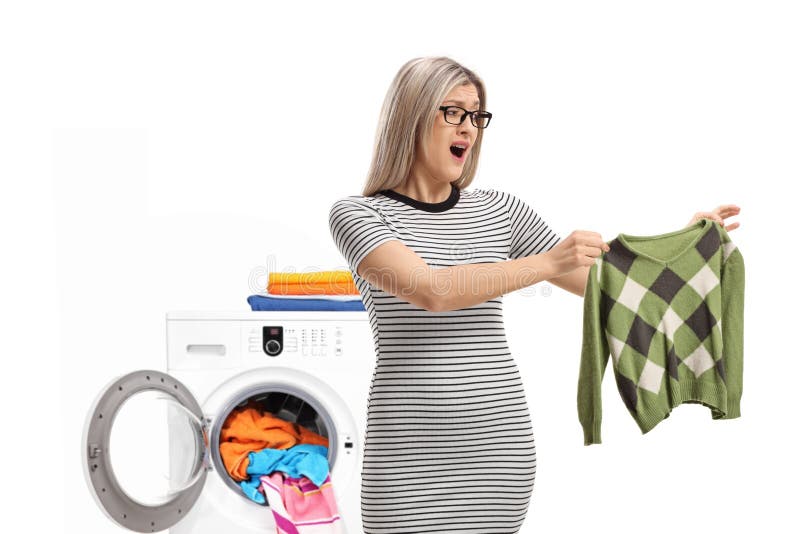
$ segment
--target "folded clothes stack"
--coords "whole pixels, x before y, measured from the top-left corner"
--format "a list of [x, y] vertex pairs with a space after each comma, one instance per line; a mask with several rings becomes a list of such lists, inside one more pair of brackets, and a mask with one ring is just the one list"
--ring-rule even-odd
[[349, 271], [315, 271], [317, 272], [297, 273], [275, 272], [270, 273], [267, 287], [265, 292], [252, 295], [247, 299], [253, 311], [365, 311], [359, 292]]
[[270, 294], [285, 295], [360, 295], [354, 281], [352, 275], [349, 271], [317, 271], [305, 273], [295, 273], [273, 272], [269, 274], [267, 290]]

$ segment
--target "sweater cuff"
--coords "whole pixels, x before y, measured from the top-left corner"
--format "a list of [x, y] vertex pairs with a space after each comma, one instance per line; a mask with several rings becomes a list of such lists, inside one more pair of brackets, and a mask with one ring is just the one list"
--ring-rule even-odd
[[732, 419], [741, 417], [740, 408], [740, 396], [736, 395], [737, 396], [729, 396], [727, 400], [727, 413], [724, 419]]
[[584, 445], [587, 446], [593, 444], [601, 444], [601, 432], [600, 434], [601, 422], [596, 422], [590, 425], [583, 425], [584, 437]]

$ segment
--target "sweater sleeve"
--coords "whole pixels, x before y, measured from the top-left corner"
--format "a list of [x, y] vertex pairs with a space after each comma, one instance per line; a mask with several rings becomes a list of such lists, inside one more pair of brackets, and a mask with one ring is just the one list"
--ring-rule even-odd
[[511, 244], [509, 258], [516, 259], [548, 251], [561, 241], [561, 238], [531, 206], [510, 193], [504, 193], [505, 201], [511, 227]]
[[725, 250], [729, 251], [721, 269], [721, 280], [722, 318], [720, 323], [723, 342], [722, 359], [725, 375], [728, 409], [726, 415], [721, 419], [731, 419], [740, 417], [740, 402], [742, 394], [743, 370], [743, 334], [745, 271], [743, 258], [738, 248], [731, 242], [724, 243]]
[[601, 294], [598, 273], [602, 261], [599, 257], [589, 271], [584, 297], [583, 320], [583, 339], [578, 384], [577, 401], [579, 420], [583, 428], [584, 436], [584, 445], [601, 444], [601, 420], [602, 416], [601, 389], [602, 381], [608, 361], [609, 349], [604, 326], [605, 321], [602, 317]]
[[373, 250], [385, 242], [398, 239], [382, 219], [376, 210], [355, 199], [343, 198], [334, 203], [329, 212], [329, 228], [334, 241], [340, 252], [347, 262], [353, 273], [357, 275], [357, 268], [361, 261]]

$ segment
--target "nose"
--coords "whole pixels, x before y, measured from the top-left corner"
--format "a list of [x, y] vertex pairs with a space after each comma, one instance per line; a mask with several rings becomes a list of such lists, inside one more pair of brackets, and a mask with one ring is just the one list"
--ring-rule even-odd
[[470, 139], [474, 139], [477, 132], [477, 128], [472, 123], [471, 117], [468, 114], [457, 128], [460, 135], [464, 134], [468, 135]]

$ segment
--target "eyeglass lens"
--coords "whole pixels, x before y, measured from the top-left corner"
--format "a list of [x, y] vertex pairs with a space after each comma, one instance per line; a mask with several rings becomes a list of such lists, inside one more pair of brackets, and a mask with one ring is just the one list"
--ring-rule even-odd
[[[461, 124], [463, 115], [465, 114], [465, 110], [458, 107], [448, 107], [445, 111], [445, 118], [448, 123], [457, 125]], [[489, 123], [491, 116], [488, 112], [480, 111], [475, 111], [470, 116], [473, 125], [479, 128], [485, 128]]]

